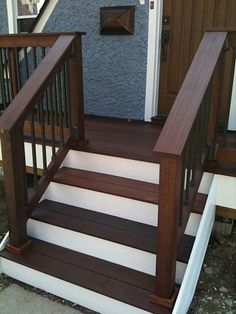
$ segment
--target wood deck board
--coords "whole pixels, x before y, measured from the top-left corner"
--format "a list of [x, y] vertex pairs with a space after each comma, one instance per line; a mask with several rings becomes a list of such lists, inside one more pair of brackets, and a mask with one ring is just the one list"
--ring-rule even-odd
[[2, 257], [12, 260], [26, 266], [71, 283], [107, 296], [154, 313], [161, 314], [171, 313], [168, 309], [150, 303], [149, 298], [150, 294], [153, 290], [154, 284], [154, 278], [148, 275], [111, 263], [108, 268], [107, 262], [69, 250], [64, 248], [60, 248], [54, 245], [33, 239], [33, 246], [21, 255], [17, 256], [5, 251], [0, 253]]
[[58, 172], [54, 177], [53, 181], [59, 183], [70, 185], [77, 187], [88, 189], [96, 191], [115, 195], [129, 198], [137, 200], [157, 204], [158, 202], [158, 185], [146, 182], [125, 178], [121, 177], [82, 170], [63, 167]]
[[80, 150], [95, 153], [110, 155], [123, 158], [127, 158], [144, 161], [158, 163], [157, 157], [153, 153], [153, 149], [162, 127], [148, 123], [132, 121], [127, 121], [115, 119], [90, 118], [85, 119], [85, 131], [86, 137], [89, 141], [89, 145], [83, 148], [77, 148]]
[[[59, 227], [79, 232], [128, 246], [141, 250], [156, 254], [157, 240], [157, 228], [155, 227], [121, 218], [114, 217], [110, 215], [99, 213], [69, 205], [65, 205], [61, 203], [44, 200], [38, 206], [32, 215], [32, 218], [36, 220], [58, 226]], [[190, 256], [194, 240], [193, 237], [185, 235], [182, 239], [178, 254], [178, 260], [187, 263]]]

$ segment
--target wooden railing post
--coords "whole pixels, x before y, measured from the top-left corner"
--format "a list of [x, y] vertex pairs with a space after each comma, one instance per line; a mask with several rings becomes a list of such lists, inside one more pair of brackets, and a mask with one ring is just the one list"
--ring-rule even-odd
[[84, 119], [84, 105], [83, 86], [83, 82], [82, 59], [82, 44], [81, 35], [77, 35], [73, 42], [72, 49], [72, 55], [69, 61], [69, 89], [70, 93], [71, 115], [71, 119], [73, 131], [72, 133], [75, 142], [82, 144], [85, 140]]
[[175, 280], [176, 266], [178, 242], [179, 218], [179, 214], [181, 201], [182, 177], [182, 159], [175, 156], [160, 156], [160, 187], [159, 198], [158, 221], [157, 246], [156, 282], [156, 288], [155, 295], [151, 295], [151, 301], [160, 304], [167, 306], [171, 308], [173, 306], [177, 294], [175, 288]]
[[31, 242], [27, 240], [26, 225], [26, 198], [27, 192], [26, 188], [25, 175], [24, 144], [23, 139], [23, 128], [15, 128], [10, 131], [1, 129], [0, 131], [1, 139], [4, 174], [4, 179], [7, 208], [8, 222], [10, 241], [7, 248], [14, 253], [19, 254], [29, 246]]

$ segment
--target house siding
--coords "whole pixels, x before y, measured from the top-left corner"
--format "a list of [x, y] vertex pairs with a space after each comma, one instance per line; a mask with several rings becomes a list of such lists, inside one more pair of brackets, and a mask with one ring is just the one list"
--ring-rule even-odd
[[0, 16], [0, 33], [8, 33], [8, 23], [7, 10], [6, 1], [2, 1], [4, 0], [0, 1], [0, 13], [1, 11]]
[[[85, 113], [90, 114], [114, 117], [144, 120], [144, 115], [146, 80], [147, 46], [148, 28], [148, 4], [142, 5], [136, 0], [118, 0], [114, 1], [102, 0], [68, 0], [70, 1], [59, 0], [53, 12], [44, 28], [44, 32], [57, 31], [82, 31], [87, 33], [83, 38], [84, 89], [85, 105]], [[116, 6], [118, 5], [135, 5], [135, 24], [134, 35], [128, 35], [104, 36], [100, 35], [100, 7], [111, 6]]]

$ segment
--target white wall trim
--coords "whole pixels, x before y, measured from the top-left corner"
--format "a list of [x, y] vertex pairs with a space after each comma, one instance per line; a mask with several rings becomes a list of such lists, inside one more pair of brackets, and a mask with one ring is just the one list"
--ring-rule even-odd
[[234, 76], [232, 92], [231, 101], [230, 110], [228, 126], [228, 130], [232, 131], [236, 131], [236, 68], [235, 66]]
[[6, 0], [7, 9], [8, 25], [8, 31], [11, 35], [11, 33], [15, 33], [16, 31], [16, 20], [15, 15], [16, 17], [15, 10], [15, 6], [13, 5], [13, 1], [11, 0]]
[[160, 58], [161, 48], [160, 50], [161, 42], [162, 18], [163, 4], [163, 0], [153, 0], [154, 4], [154, 9], [149, 9], [149, 15], [148, 38], [147, 65], [146, 84], [145, 109], [145, 121], [151, 121], [151, 117], [153, 117], [157, 112], [159, 85], [160, 62]]

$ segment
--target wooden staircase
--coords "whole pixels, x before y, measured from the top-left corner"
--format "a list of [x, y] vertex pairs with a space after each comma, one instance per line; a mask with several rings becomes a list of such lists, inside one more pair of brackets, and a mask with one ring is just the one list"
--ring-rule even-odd
[[[216, 203], [217, 179], [204, 174], [204, 168], [209, 157], [209, 146], [214, 147], [217, 137], [217, 112], [220, 105], [222, 70], [224, 63], [224, 46], [236, 47], [236, 32], [231, 30], [205, 33], [162, 131], [145, 123], [138, 123], [130, 127], [129, 123], [111, 121], [105, 125], [101, 137], [99, 123], [92, 124], [89, 133], [84, 119], [81, 33], [44, 34], [0, 36], [0, 52], [2, 56], [0, 79], [4, 111], [0, 118], [0, 137], [8, 215], [9, 234], [1, 244], [1, 248], [7, 248], [0, 253], [0, 271], [22, 281], [104, 314], [117, 313], [127, 314], [168, 313], [182, 314], [182, 305], [187, 311], [194, 292], [213, 224]], [[25, 179], [27, 171], [33, 174], [33, 186], [29, 196]]]
[[[45, 274], [49, 276], [40, 288], [55, 294], [59, 293], [49, 286], [51, 278], [55, 278], [60, 286], [61, 296], [68, 299], [64, 292], [68, 284], [85, 289], [87, 294], [85, 299], [80, 293], [75, 297], [69, 295], [69, 300], [78, 303], [102, 313], [110, 313], [115, 311], [119, 313], [171, 313], [171, 309], [150, 302], [150, 297], [155, 289], [155, 277], [157, 237], [157, 221], [159, 185], [152, 183], [104, 173], [73, 168], [66, 166], [61, 167], [54, 177], [44, 195], [32, 214], [27, 224], [27, 233], [32, 242], [32, 247], [20, 255], [16, 255], [6, 250], [1, 252], [3, 272], [22, 281], [22, 270], [24, 269], [24, 276], [23, 281], [38, 287], [38, 282], [35, 276], [35, 270], [43, 279]], [[178, 260], [176, 264], [176, 288], [181, 283], [194, 241], [194, 231], [190, 229], [184, 236], [178, 250]], [[206, 198], [200, 193], [193, 209], [194, 215], [199, 216], [204, 206]], [[77, 155], [76, 159], [80, 159], [84, 152], [70, 151], [66, 160], [71, 160], [70, 155]], [[113, 161], [114, 173], [119, 165], [120, 158], [114, 157], [108, 157]], [[102, 305], [97, 304], [93, 295], [95, 291], [102, 300]], [[14, 267], [14, 275], [9, 271], [9, 261]], [[93, 165], [95, 167], [96, 155], [91, 153]], [[102, 171], [99, 165], [97, 171]], [[128, 170], [127, 176], [131, 176]], [[102, 159], [102, 155], [97, 156]], [[89, 298], [89, 302], [84, 301]]]

